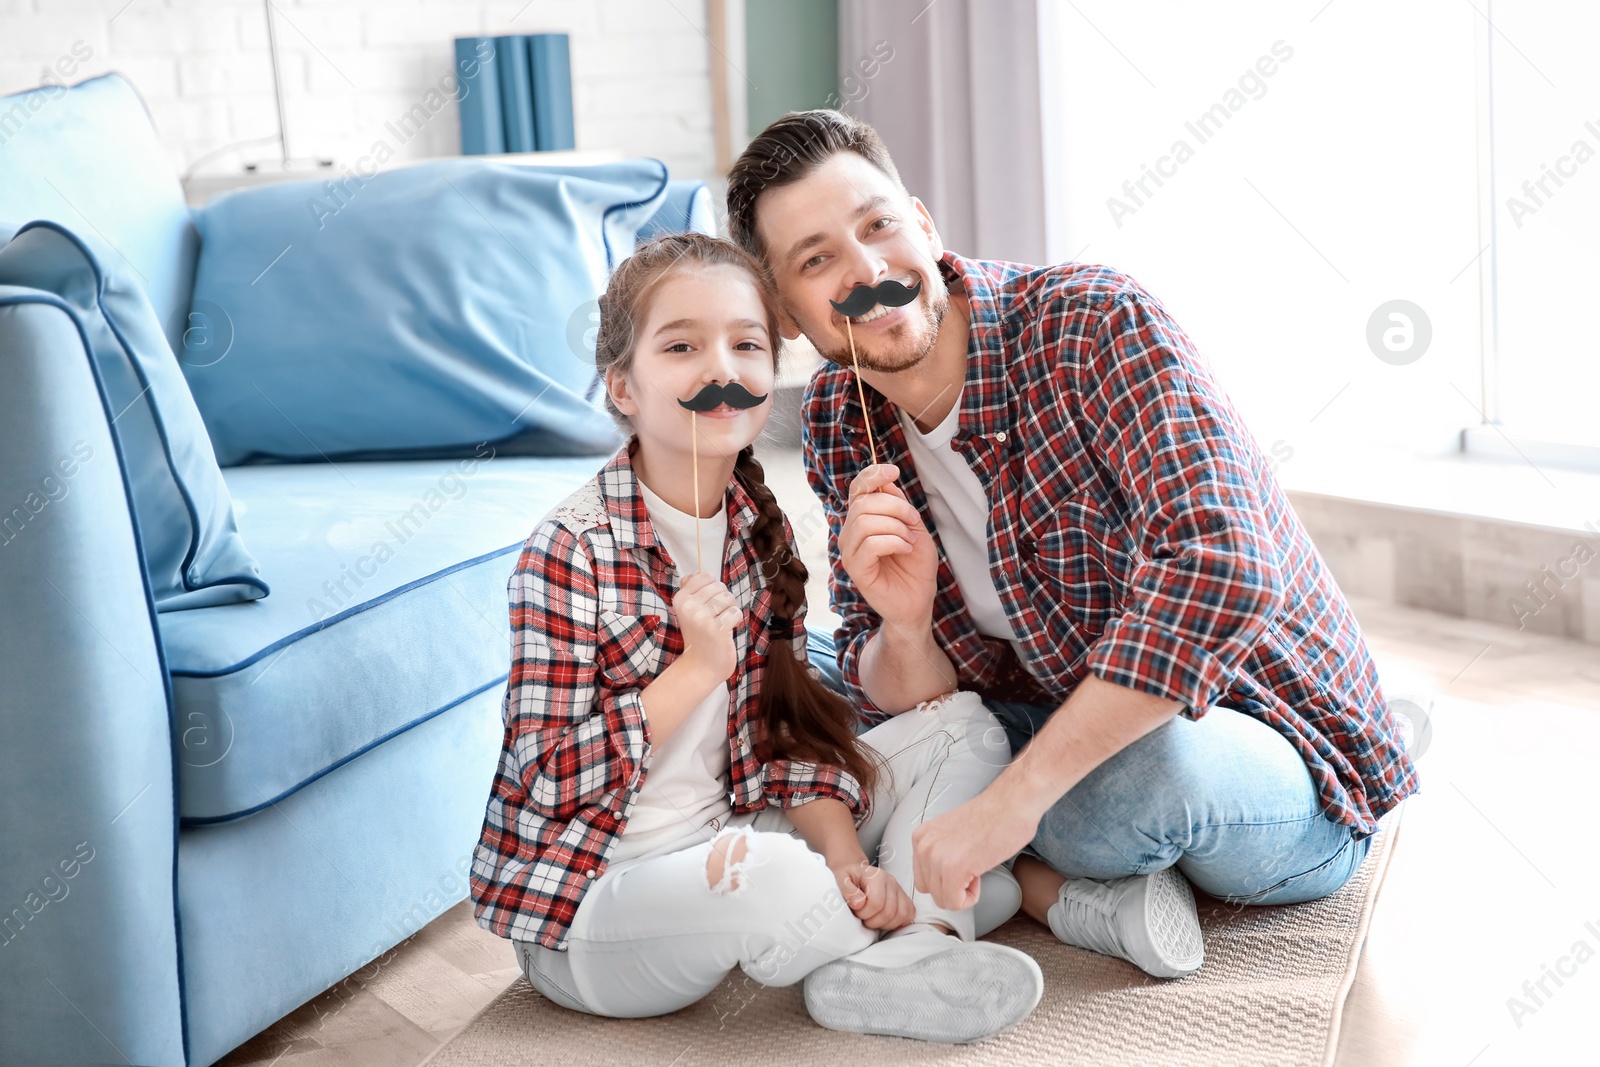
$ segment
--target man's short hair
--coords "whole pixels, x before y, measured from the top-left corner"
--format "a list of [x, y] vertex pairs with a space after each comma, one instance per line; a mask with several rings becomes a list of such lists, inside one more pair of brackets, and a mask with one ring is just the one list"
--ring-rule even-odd
[[771, 266], [756, 227], [756, 204], [761, 192], [798, 181], [840, 151], [854, 151], [886, 175], [905, 196], [907, 191], [882, 140], [872, 125], [832, 109], [818, 109], [789, 113], [768, 126], [745, 149], [729, 172], [726, 201], [731, 239], [762, 262], [771, 274]]

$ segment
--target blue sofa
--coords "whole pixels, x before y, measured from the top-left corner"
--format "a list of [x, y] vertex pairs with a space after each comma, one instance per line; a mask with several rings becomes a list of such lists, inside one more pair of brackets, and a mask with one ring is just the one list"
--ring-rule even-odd
[[[223, 468], [239, 531], [272, 589], [264, 599], [157, 613], [141, 552], [141, 535], [98, 381], [68, 317], [44, 303], [0, 305], [0, 521], [9, 521], [0, 551], [0, 997], [0, 1063], [207, 1064], [374, 959], [461, 899], [501, 739], [501, 699], [509, 661], [505, 586], [521, 544], [540, 516], [601, 466], [606, 456], [495, 455], [491, 458], [256, 464]], [[46, 218], [99, 237], [136, 267], [176, 352], [189, 306], [200, 238], [143, 103], [127, 80], [112, 73], [69, 88], [0, 97], [0, 223]], [[674, 182], [652, 226], [715, 230], [709, 195], [702, 183]], [[349, 563], [376, 537], [391, 537], [395, 551], [380, 563]]]

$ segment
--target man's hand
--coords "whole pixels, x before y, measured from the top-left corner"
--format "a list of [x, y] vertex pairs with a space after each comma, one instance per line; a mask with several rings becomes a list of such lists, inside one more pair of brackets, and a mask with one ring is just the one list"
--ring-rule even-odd
[[900, 471], [891, 463], [866, 467], [851, 483], [847, 514], [838, 540], [841, 564], [866, 602], [885, 623], [919, 634], [930, 626], [937, 574], [938, 552], [920, 515], [894, 481]]
[[915, 919], [915, 909], [910, 897], [891, 874], [862, 860], [830, 867], [845, 901], [860, 921], [869, 928], [887, 931], [900, 928]]
[[1042, 814], [1001, 802], [993, 789], [918, 826], [912, 833], [914, 885], [917, 892], [928, 892], [939, 907], [954, 910], [970, 907], [978, 901], [981, 875], [1020, 852], [1034, 837]]
[[929, 892], [940, 907], [961, 908], [976, 902], [979, 876], [1030, 844], [1045, 813], [1103, 761], [1179, 714], [1182, 703], [1109, 683], [1090, 673], [994, 782], [977, 797], [918, 826], [912, 833], [915, 890]]

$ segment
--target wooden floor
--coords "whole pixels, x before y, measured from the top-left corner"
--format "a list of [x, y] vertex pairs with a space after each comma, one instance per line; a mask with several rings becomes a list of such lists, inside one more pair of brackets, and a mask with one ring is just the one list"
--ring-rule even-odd
[[1408, 802], [1404, 828], [1345, 1008], [1339, 1063], [1367, 1067], [1414, 1064], [1484, 1067], [1541, 1063], [1600, 1063], [1593, 1022], [1600, 997], [1600, 856], [1589, 834], [1600, 740], [1600, 648], [1488, 624], [1357, 602], [1356, 610], [1390, 690], [1409, 682], [1439, 695], [1430, 738], [1417, 761], [1422, 790]]
[[[1356, 601], [1355, 606], [1389, 689], [1431, 691], [1439, 699], [1418, 765], [1424, 789], [1408, 803], [1405, 827], [1346, 1009], [1339, 1063], [1378, 1066], [1420, 1063], [1472, 1067], [1539, 1062], [1600, 1062], [1589, 1023], [1600, 998], [1600, 928], [1600, 863], [1591, 837], [1575, 830], [1588, 824], [1600, 737], [1600, 649], [1471, 621]], [[222, 1063], [308, 1067], [331, 1064], [400, 1067], [419, 1063], [517, 976], [509, 944], [477, 927], [465, 902], [450, 910], [393, 952], [235, 1050]], [[1531, 1009], [1512, 1011], [1512, 996]]]

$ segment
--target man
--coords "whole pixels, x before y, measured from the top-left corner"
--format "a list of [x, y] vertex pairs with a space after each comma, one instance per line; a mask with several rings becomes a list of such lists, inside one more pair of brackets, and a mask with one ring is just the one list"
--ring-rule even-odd
[[[873, 722], [956, 687], [977, 690], [1006, 729], [1016, 759], [982, 795], [921, 826], [915, 839], [918, 886], [952, 906], [974, 891], [979, 874], [1012, 856], [1025, 910], [1069, 944], [1124, 957], [1155, 976], [1176, 977], [1199, 967], [1203, 953], [1190, 884], [1234, 903], [1309, 901], [1340, 888], [1363, 861], [1378, 819], [1417, 786], [1354, 617], [1241, 420], [1184, 333], [1155, 298], [1122, 273], [1081, 263], [1042, 267], [965, 258], [943, 248], [928, 209], [908, 193], [872, 127], [831, 110], [788, 114], [752, 141], [728, 176], [731, 236], [765, 262], [782, 296], [785, 336], [806, 335], [827, 360], [806, 390], [803, 439], [809, 480], [828, 514], [839, 682]], [[871, 308], [848, 320], [834, 306], [854, 294]]]

